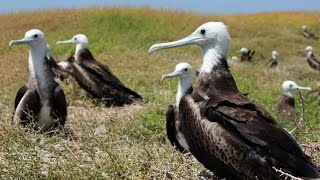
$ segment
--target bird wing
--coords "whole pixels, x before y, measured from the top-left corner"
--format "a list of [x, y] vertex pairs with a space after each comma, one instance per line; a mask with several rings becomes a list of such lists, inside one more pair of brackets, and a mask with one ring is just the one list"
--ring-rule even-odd
[[26, 92], [27, 92], [28, 88], [26, 84], [22, 86], [18, 91], [16, 95], [14, 107], [14, 109], [16, 109], [19, 103]]
[[55, 127], [61, 125], [63, 126], [65, 123], [67, 115], [67, 105], [64, 92], [60, 86], [58, 84], [54, 90], [53, 99], [53, 110], [54, 114], [58, 119], [58, 123], [57, 123], [54, 125]]
[[122, 82], [117, 78], [107, 66], [95, 60], [91, 60], [93, 61], [85, 61], [81, 62], [82, 67], [86, 68], [89, 71], [94, 74], [101, 79], [102, 79], [106, 82], [113, 82], [123, 86]]
[[171, 144], [176, 147], [179, 152], [183, 153], [188, 152], [187, 150], [182, 147], [177, 139], [177, 132], [175, 124], [175, 106], [173, 105], [169, 105], [166, 114], [166, 126], [167, 136]]
[[27, 124], [31, 121], [34, 120], [39, 113], [41, 104], [39, 94], [36, 89], [30, 89], [32, 90], [24, 89], [27, 87], [21, 87], [18, 92], [15, 103], [15, 108], [14, 115], [12, 121], [13, 125], [23, 124]]
[[[253, 149], [261, 149], [264, 155], [268, 156], [270, 161], [274, 160], [278, 162], [276, 164], [270, 163], [276, 166], [279, 165], [301, 175], [319, 174], [316, 170], [315, 165], [311, 162], [310, 158], [304, 154], [300, 147], [289, 133], [277, 125], [271, 115], [265, 111], [262, 107], [250, 101], [245, 97], [240, 94], [234, 94], [235, 97], [229, 97], [223, 101], [210, 103], [210, 100], [206, 107], [205, 116], [208, 120], [217, 122], [229, 131], [236, 135], [235, 138], [239, 138]], [[237, 99], [238, 101], [231, 101], [227, 99]]]

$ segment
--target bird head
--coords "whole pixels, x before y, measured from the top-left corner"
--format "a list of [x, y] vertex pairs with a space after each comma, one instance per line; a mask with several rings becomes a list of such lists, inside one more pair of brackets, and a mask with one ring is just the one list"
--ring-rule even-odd
[[181, 63], [177, 64], [174, 71], [168, 74], [163, 75], [162, 77], [162, 81], [169, 78], [178, 77], [181, 79], [192, 78], [193, 72], [192, 66], [187, 63]]
[[208, 22], [200, 26], [190, 35], [182, 39], [176, 41], [164, 43], [155, 44], [150, 47], [149, 50], [149, 54], [159, 50], [164, 49], [172, 48], [181, 46], [192, 45], [194, 44], [200, 46], [203, 52], [213, 47], [214, 47], [221, 56], [225, 56], [227, 53], [229, 49], [230, 45], [230, 38], [227, 27], [224, 23], [220, 22]]
[[10, 49], [13, 45], [18, 45], [27, 44], [32, 47], [35, 46], [46, 46], [47, 44], [45, 36], [43, 32], [37, 29], [32, 29], [28, 31], [25, 34], [24, 38], [23, 38], [19, 40], [11, 40], [9, 44]]
[[282, 85], [282, 87], [284, 94], [289, 96], [292, 97], [293, 97], [293, 91], [296, 90], [309, 90], [310, 92], [311, 88], [310, 87], [306, 87], [298, 86], [295, 82], [288, 80], [289, 81], [284, 81]]

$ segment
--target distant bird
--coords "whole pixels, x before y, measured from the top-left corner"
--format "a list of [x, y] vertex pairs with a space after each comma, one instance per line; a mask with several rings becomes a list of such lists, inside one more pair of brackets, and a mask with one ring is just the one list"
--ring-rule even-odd
[[117, 78], [107, 66], [99, 62], [95, 59], [91, 53], [88, 48], [88, 38], [82, 34], [77, 34], [72, 39], [64, 41], [58, 41], [57, 44], [76, 43], [76, 49], [75, 54], [62, 64], [60, 66], [71, 67], [73, 76], [80, 86], [94, 97], [97, 98], [106, 100], [107, 105], [122, 106], [128, 104], [143, 103], [143, 98], [139, 94], [124, 86], [122, 82]]
[[302, 177], [319, 178], [320, 174], [317, 169], [308, 156], [304, 153], [291, 135], [285, 130], [278, 126], [276, 122], [266, 110], [250, 100], [245, 96], [240, 93], [234, 80], [228, 68], [226, 59], [230, 44], [230, 38], [227, 27], [222, 22], [208, 22], [197, 28], [190, 36], [174, 42], [155, 44], [149, 48], [149, 53], [162, 49], [170, 48], [195, 44], [201, 47], [203, 55], [203, 63], [201, 67], [200, 73], [197, 77], [197, 82], [192, 94], [183, 96], [180, 101], [179, 108], [179, 116], [181, 119], [181, 126], [189, 147], [189, 151], [207, 168], [213, 172], [218, 178], [235, 179], [284, 179], [272, 168], [274, 167], [295, 176]]
[[255, 51], [252, 51], [248, 49], [243, 47], [242, 49], [241, 47], [241, 49], [236, 52], [238, 52], [242, 54], [240, 60], [241, 62], [246, 61], [247, 61], [251, 62], [254, 54], [255, 54]]
[[25, 37], [19, 40], [14, 40], [10, 41], [9, 46], [10, 48], [14, 45], [28, 44], [30, 48], [29, 53], [29, 81], [23, 86], [18, 91], [15, 99], [14, 112], [12, 124], [15, 126], [20, 125], [26, 125], [34, 123], [34, 129], [44, 132], [51, 130], [53, 128], [64, 125], [67, 117], [67, 108], [65, 96], [63, 91], [57, 82], [54, 81], [54, 76], [49, 64], [47, 44], [44, 33], [37, 29], [33, 29], [25, 32]]
[[175, 69], [172, 73], [163, 75], [161, 80], [164, 80], [170, 78], [179, 77], [179, 82], [176, 97], [175, 103], [173, 105], [169, 105], [168, 108], [166, 115], [166, 126], [167, 134], [168, 138], [172, 145], [176, 147], [181, 153], [184, 153], [189, 152], [189, 148], [187, 142], [183, 133], [182, 134], [181, 125], [181, 121], [179, 117], [179, 107], [180, 99], [186, 94], [191, 94], [193, 90], [192, 85], [193, 70], [191, 66], [187, 63], [180, 63], [176, 65]]
[[283, 93], [283, 94], [276, 106], [276, 110], [283, 118], [288, 119], [295, 120], [296, 118], [295, 104], [294, 93], [295, 90], [309, 90], [310, 92], [311, 88], [310, 87], [306, 87], [298, 86], [295, 82], [291, 81], [284, 81], [282, 85]]
[[277, 66], [278, 64], [277, 60], [277, 56], [280, 54], [276, 53], [278, 52], [274, 50], [271, 54], [272, 54], [272, 56], [268, 63], [267, 63], [269, 68], [273, 68]]
[[320, 71], [320, 60], [317, 58], [315, 56], [313, 52], [313, 48], [311, 46], [307, 46], [305, 49], [305, 50], [307, 53], [307, 61], [310, 66], [315, 70]]
[[305, 25], [304, 24], [301, 28], [302, 31], [301, 32], [303, 36], [309, 39], [309, 38], [312, 39], [318, 39], [318, 37], [313, 33], [309, 31]]

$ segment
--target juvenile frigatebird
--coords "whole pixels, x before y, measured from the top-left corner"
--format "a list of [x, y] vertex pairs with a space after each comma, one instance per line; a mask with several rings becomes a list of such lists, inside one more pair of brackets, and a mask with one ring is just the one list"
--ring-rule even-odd
[[272, 55], [270, 60], [267, 62], [269, 63], [267, 63], [269, 68], [273, 68], [277, 66], [278, 64], [277, 60], [277, 56], [280, 55], [276, 52], [278, 51], [273, 50], [275, 51], [272, 51], [271, 55]]
[[307, 53], [307, 61], [311, 68], [313, 68], [315, 70], [320, 71], [320, 60], [315, 56], [313, 52], [313, 48], [311, 46], [307, 46], [305, 49], [305, 50]]
[[112, 72], [107, 66], [101, 63], [95, 59], [91, 53], [88, 48], [88, 38], [82, 34], [78, 34], [69, 40], [63, 41], [58, 41], [57, 44], [76, 43], [76, 49], [74, 55], [70, 57], [68, 61], [64, 61], [66, 65], [71, 67], [73, 76], [80, 86], [94, 97], [100, 99], [104, 99], [108, 105], [121, 106], [125, 104], [129, 104], [142, 103], [143, 99], [139, 94], [124, 86], [124, 85]]
[[21, 87], [17, 93], [15, 100], [13, 120], [12, 123], [15, 127], [19, 125], [27, 125], [34, 122], [34, 129], [44, 132], [51, 130], [52, 128], [64, 125], [67, 117], [67, 108], [65, 96], [63, 91], [57, 82], [54, 81], [54, 76], [49, 64], [48, 52], [46, 39], [44, 33], [37, 29], [33, 29], [25, 32], [25, 37], [19, 40], [14, 40], [10, 41], [9, 46], [25, 44], [29, 44], [29, 71], [30, 75], [27, 84]]
[[172, 73], [166, 74], [162, 76], [162, 80], [164, 80], [170, 78], [178, 77], [180, 79], [179, 80], [175, 102], [175, 103], [171, 105], [169, 105], [166, 114], [166, 126], [167, 134], [168, 138], [172, 145], [178, 149], [181, 153], [187, 153], [189, 148], [183, 133], [182, 134], [181, 127], [181, 122], [179, 116], [179, 107], [180, 99], [186, 94], [191, 94], [193, 90], [192, 85], [192, 78], [194, 73], [192, 67], [192, 66], [187, 63], [180, 63], [176, 65], [175, 69]]
[[298, 86], [295, 82], [291, 81], [284, 81], [282, 85], [283, 94], [276, 106], [276, 110], [283, 118], [292, 120], [296, 120], [296, 113], [295, 106], [294, 91], [297, 90], [309, 90], [310, 92], [311, 88], [310, 87], [306, 87]]

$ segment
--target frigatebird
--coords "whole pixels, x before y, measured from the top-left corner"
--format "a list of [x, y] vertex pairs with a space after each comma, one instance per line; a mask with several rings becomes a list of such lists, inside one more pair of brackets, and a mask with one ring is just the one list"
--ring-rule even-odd
[[310, 92], [311, 88], [310, 87], [306, 87], [298, 86], [295, 82], [288, 80], [289, 81], [284, 81], [282, 85], [283, 94], [276, 106], [276, 110], [283, 118], [292, 120], [296, 120], [296, 113], [295, 106], [294, 91], [297, 90], [309, 90]]
[[95, 98], [104, 99], [107, 105], [120, 106], [127, 104], [134, 104], [143, 102], [143, 98], [139, 94], [128, 88], [117, 78], [107, 66], [101, 63], [95, 59], [91, 53], [88, 48], [88, 39], [85, 35], [81, 34], [77, 34], [69, 40], [63, 41], [58, 41], [57, 44], [76, 43], [76, 48], [75, 53], [70, 57], [68, 61], [63, 61], [67, 66], [72, 68], [72, 74], [75, 79], [81, 87], [89, 93]]
[[273, 68], [277, 66], [278, 64], [277, 60], [277, 56], [280, 55], [276, 52], [278, 51], [273, 50], [271, 54], [272, 55], [270, 60], [267, 62], [269, 63], [267, 63], [269, 68]]
[[311, 32], [307, 29], [306, 25], [303, 25], [301, 28], [302, 31], [301, 32], [304, 37], [309, 39], [313, 39], [317, 40], [318, 38], [315, 34]]
[[184, 135], [181, 130], [181, 122], [179, 116], [179, 107], [180, 99], [186, 94], [191, 94], [193, 90], [192, 85], [192, 78], [194, 73], [192, 67], [192, 66], [187, 63], [180, 63], [176, 65], [175, 69], [172, 73], [166, 74], [162, 76], [162, 80], [164, 80], [170, 78], [178, 77], [180, 79], [179, 80], [175, 102], [175, 103], [171, 105], [169, 105], [166, 114], [166, 125], [167, 135], [169, 140], [171, 144], [175, 147], [182, 153], [187, 153], [189, 148], [185, 139]]
[[311, 46], [307, 46], [305, 49], [305, 50], [307, 53], [307, 61], [311, 68], [313, 68], [315, 70], [320, 71], [320, 60], [315, 56], [313, 52], [313, 48]]
[[14, 40], [10, 41], [9, 46], [25, 44], [29, 44], [29, 74], [30, 74], [28, 82], [18, 90], [15, 100], [14, 110], [12, 123], [15, 127], [19, 125], [26, 125], [33, 124], [34, 129], [44, 132], [51, 130], [52, 128], [64, 125], [67, 117], [67, 106], [64, 92], [57, 82], [55, 82], [53, 73], [50, 67], [49, 63], [47, 44], [45, 36], [43, 32], [37, 29], [33, 29], [25, 32], [25, 37], [19, 40]]
[[241, 62], [246, 61], [247, 61], [251, 62], [253, 58], [253, 56], [255, 53], [255, 51], [250, 50], [244, 47], [242, 48], [241, 49], [236, 52], [238, 52], [242, 54], [240, 60]]

